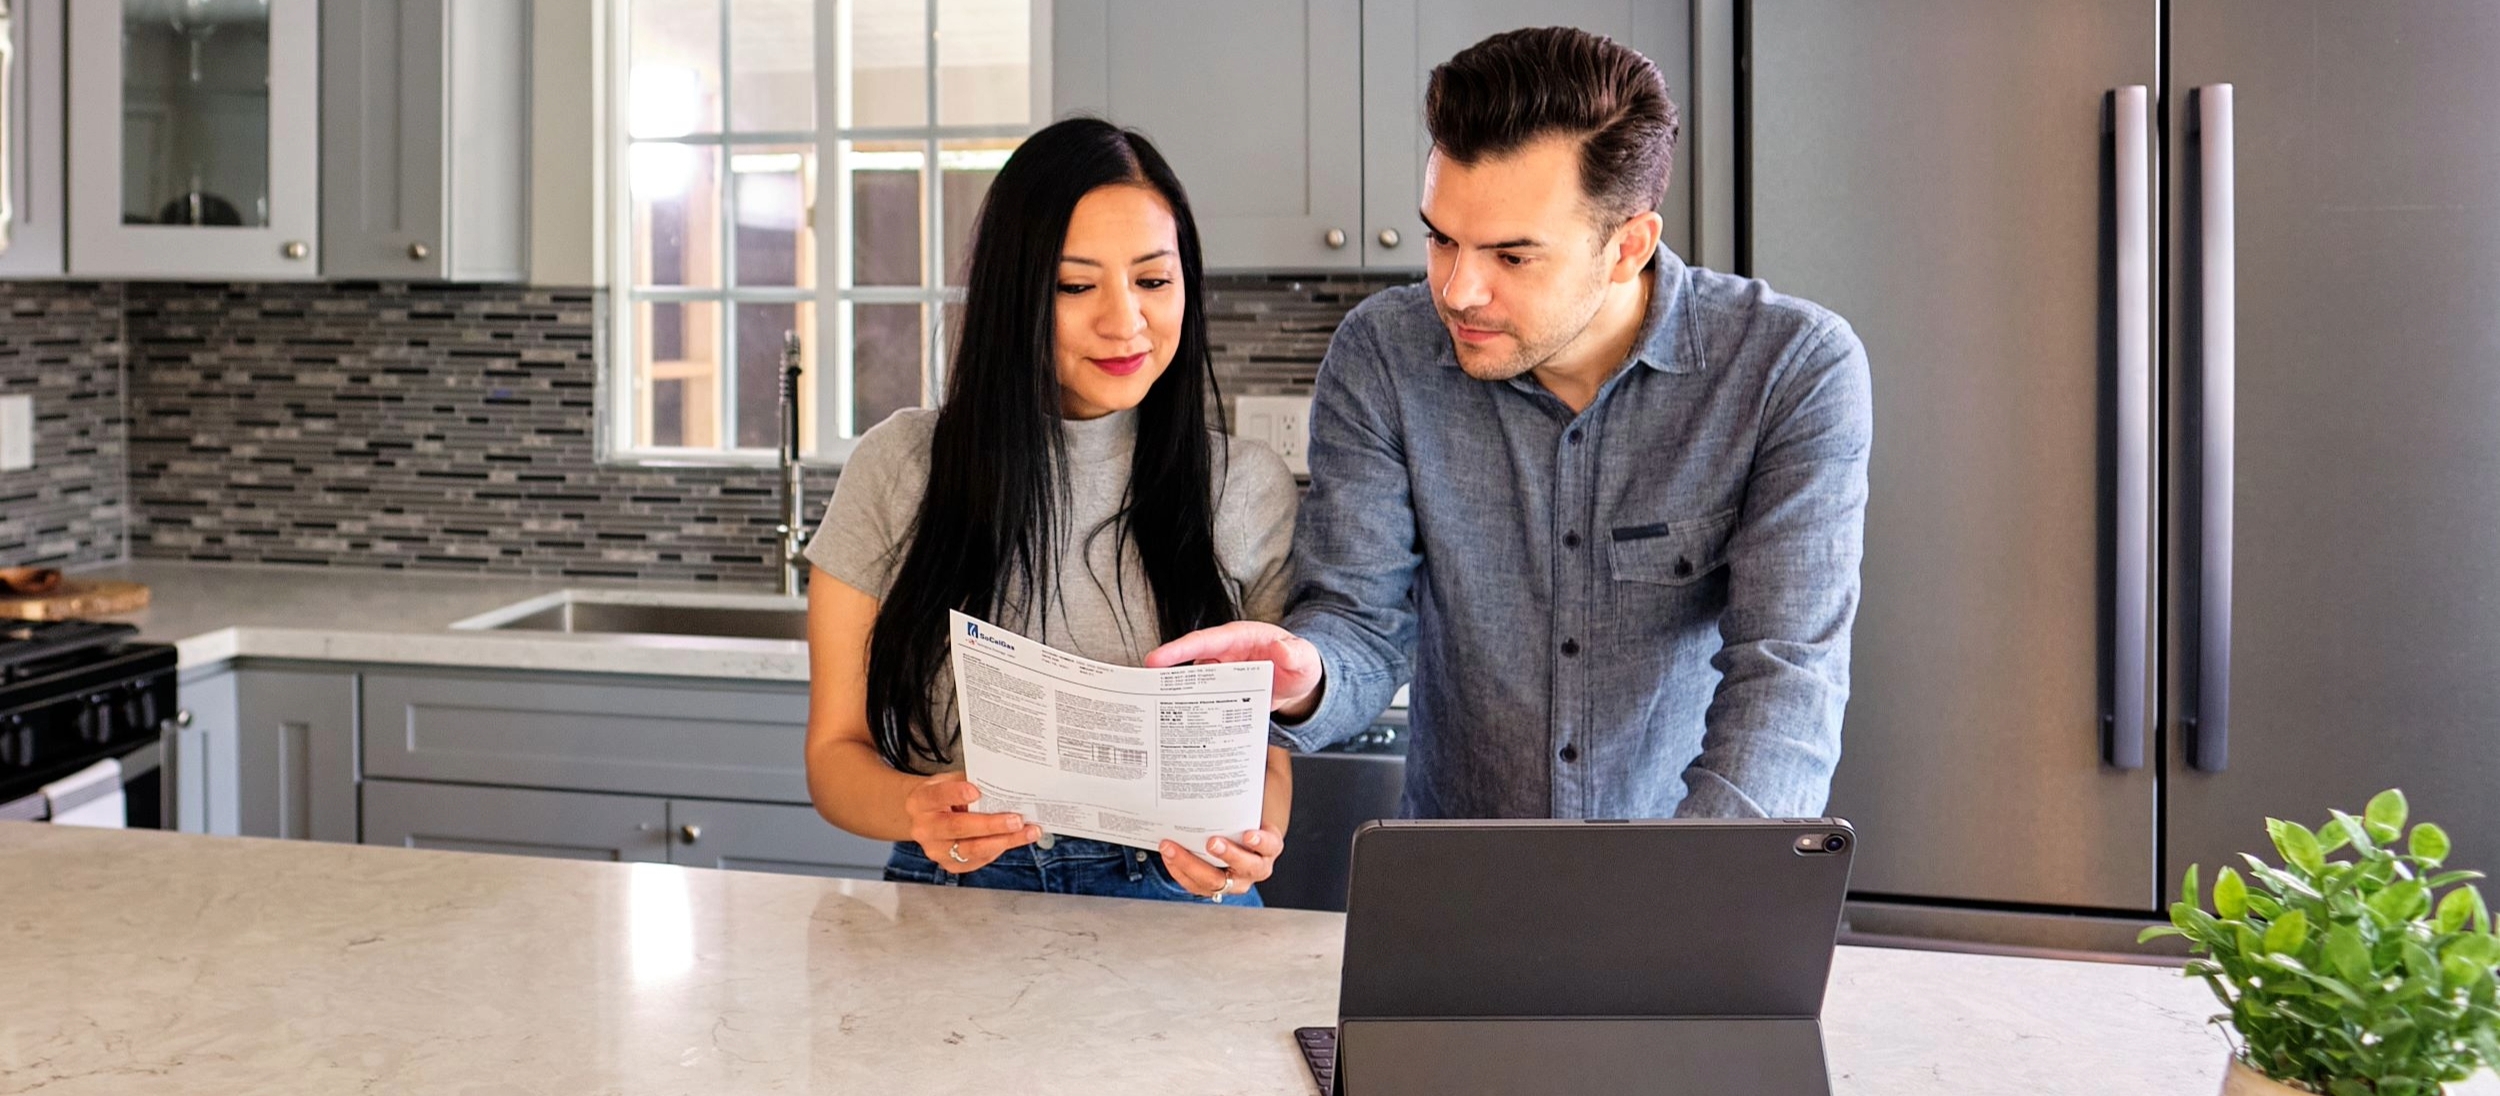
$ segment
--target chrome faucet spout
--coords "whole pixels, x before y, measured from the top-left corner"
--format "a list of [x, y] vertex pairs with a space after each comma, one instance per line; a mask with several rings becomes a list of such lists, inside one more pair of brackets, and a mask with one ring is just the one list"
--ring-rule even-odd
[[804, 553], [806, 540], [800, 434], [800, 387], [802, 348], [798, 332], [786, 330], [779, 379], [779, 466], [781, 474], [781, 520], [775, 529], [780, 539], [781, 574], [779, 592], [787, 597], [799, 594], [807, 563]]

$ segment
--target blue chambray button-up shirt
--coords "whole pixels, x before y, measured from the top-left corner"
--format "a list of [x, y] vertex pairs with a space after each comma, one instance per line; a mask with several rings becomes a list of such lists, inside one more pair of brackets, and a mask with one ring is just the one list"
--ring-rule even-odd
[[1868, 366], [1860, 342], [1837, 315], [1754, 281], [1692, 267], [1661, 247], [1635, 355], [1578, 415], [1529, 376], [1489, 383], [1465, 375], [1423, 284], [1381, 291], [1354, 310], [1336, 332], [1319, 373], [1310, 422], [1311, 485], [1294, 544], [1299, 575], [1285, 626], [1318, 646], [1326, 671], [1321, 706], [1302, 723], [1277, 725], [1280, 740], [1311, 750], [1361, 731], [1412, 676], [1404, 812], [1411, 817], [1813, 816], [1822, 810], [1837, 759], [1859, 578], [1871, 421]]

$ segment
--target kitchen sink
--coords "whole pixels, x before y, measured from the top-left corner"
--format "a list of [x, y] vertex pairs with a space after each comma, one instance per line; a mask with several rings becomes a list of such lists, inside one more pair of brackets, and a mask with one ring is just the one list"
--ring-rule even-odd
[[692, 594], [684, 595], [568, 590], [519, 603], [453, 624], [454, 629], [587, 634], [693, 636], [802, 641], [805, 637], [804, 600], [772, 595]]

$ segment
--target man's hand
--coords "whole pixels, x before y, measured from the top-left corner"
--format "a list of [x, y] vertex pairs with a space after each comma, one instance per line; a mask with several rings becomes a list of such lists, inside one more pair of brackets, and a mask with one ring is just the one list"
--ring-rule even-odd
[[1311, 643], [1274, 624], [1239, 621], [1186, 634], [1146, 654], [1145, 665], [1160, 668], [1206, 662], [1218, 663], [1268, 661], [1274, 665], [1273, 708], [1280, 717], [1295, 721], [1307, 717], [1317, 708], [1324, 672], [1319, 653]]

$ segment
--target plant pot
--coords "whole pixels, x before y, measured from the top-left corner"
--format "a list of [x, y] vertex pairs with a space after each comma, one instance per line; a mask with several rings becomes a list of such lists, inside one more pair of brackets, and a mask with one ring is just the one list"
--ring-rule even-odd
[[2221, 1090], [2221, 1096], [2315, 1096], [2309, 1089], [2274, 1080], [2247, 1065], [2235, 1056], [2230, 1062]]

